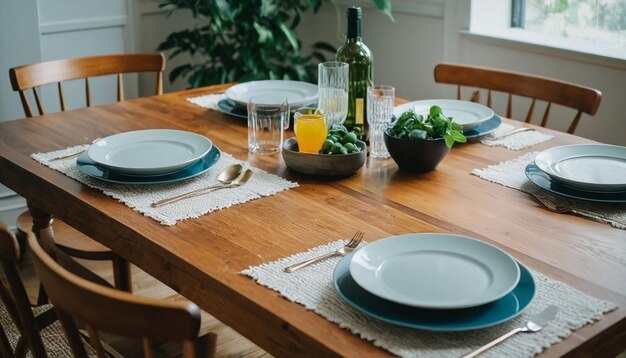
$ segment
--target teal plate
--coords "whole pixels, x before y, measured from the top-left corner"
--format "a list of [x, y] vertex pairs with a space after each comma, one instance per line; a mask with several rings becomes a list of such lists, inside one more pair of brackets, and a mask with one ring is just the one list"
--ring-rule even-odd
[[495, 115], [490, 119], [485, 121], [479, 125], [467, 131], [464, 131], [463, 134], [467, 139], [483, 136], [488, 134], [496, 130], [502, 123], [502, 119], [499, 116]]
[[108, 182], [124, 184], [155, 184], [172, 183], [195, 177], [209, 170], [219, 159], [221, 155], [220, 149], [213, 145], [210, 151], [204, 157], [187, 167], [177, 171], [168, 174], [157, 176], [137, 176], [127, 175], [100, 167], [93, 161], [89, 157], [86, 151], [81, 154], [77, 159], [77, 165], [79, 170], [87, 175], [96, 179]]
[[520, 280], [517, 286], [508, 294], [492, 303], [470, 308], [447, 310], [438, 310], [426, 309], [403, 305], [386, 300], [372, 294], [359, 286], [350, 275], [350, 263], [354, 253], [344, 257], [336, 266], [333, 277], [335, 287], [340, 296], [349, 304], [358, 310], [374, 318], [396, 325], [433, 331], [465, 331], [490, 327], [509, 320], [521, 314], [528, 306], [534, 298], [536, 288], [534, 280], [530, 272], [525, 266], [518, 262], [520, 269]]
[[[247, 108], [244, 106], [239, 106], [234, 102], [227, 99], [223, 99], [218, 102], [218, 107], [221, 112], [232, 116], [240, 118], [247, 119]], [[308, 104], [300, 107], [316, 107], [318, 103], [314, 102], [315, 103]], [[292, 112], [298, 108], [292, 108], [291, 111]]]
[[589, 191], [571, 187], [554, 179], [544, 172], [533, 162], [526, 166], [525, 173], [529, 180], [536, 185], [555, 194], [581, 200], [599, 202], [607, 202], [622, 203], [626, 202], [626, 191], [605, 192], [595, 191]]
[[247, 119], [247, 111], [246, 107], [239, 106], [234, 102], [227, 99], [223, 99], [218, 102], [218, 107], [222, 113], [241, 118]]

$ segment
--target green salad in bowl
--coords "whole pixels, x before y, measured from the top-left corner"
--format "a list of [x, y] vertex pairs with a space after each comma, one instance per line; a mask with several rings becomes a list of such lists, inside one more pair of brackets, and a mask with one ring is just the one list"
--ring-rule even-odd
[[429, 111], [428, 116], [418, 115], [412, 110], [404, 112], [396, 121], [393, 126], [384, 133], [384, 141], [391, 156], [401, 169], [413, 172], [425, 172], [434, 170], [445, 157], [455, 142], [466, 142], [466, 138], [462, 133], [462, 126], [454, 122], [451, 117], [445, 116], [439, 106], [432, 106]]
[[432, 106], [429, 111], [429, 115], [426, 117], [417, 114], [412, 110], [406, 111], [398, 118], [393, 127], [388, 130], [389, 135], [400, 139], [423, 140], [430, 140], [443, 138], [446, 146], [450, 149], [455, 142], [465, 143], [467, 139], [463, 134], [463, 129], [461, 125], [454, 122], [452, 118], [444, 115], [440, 106]]

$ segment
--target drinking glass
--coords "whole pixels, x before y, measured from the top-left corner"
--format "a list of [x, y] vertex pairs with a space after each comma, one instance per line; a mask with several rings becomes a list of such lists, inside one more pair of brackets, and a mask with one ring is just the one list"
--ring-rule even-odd
[[370, 157], [377, 158], [388, 158], [390, 155], [387, 150], [384, 140], [384, 132], [389, 126], [392, 120], [395, 94], [395, 88], [391, 86], [381, 85], [368, 87], [367, 96], [367, 121], [369, 125]]
[[280, 104], [271, 104], [265, 103], [259, 98], [251, 97], [248, 103], [248, 146], [250, 152], [258, 154], [274, 154], [280, 152], [282, 147], [283, 141], [285, 125], [289, 120], [289, 106], [286, 98]]
[[294, 130], [298, 144], [299, 152], [316, 154], [320, 151], [327, 136], [327, 128], [324, 117], [316, 108], [304, 107], [295, 111], [294, 116]]
[[348, 63], [332, 61], [320, 63], [318, 67], [318, 106], [326, 120], [326, 124], [329, 129], [342, 125], [346, 118], [348, 110], [348, 80], [349, 75], [348, 68]]

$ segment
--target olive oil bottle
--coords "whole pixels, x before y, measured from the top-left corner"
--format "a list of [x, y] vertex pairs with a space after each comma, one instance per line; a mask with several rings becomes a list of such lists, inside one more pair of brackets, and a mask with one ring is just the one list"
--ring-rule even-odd
[[344, 126], [349, 130], [355, 131], [361, 139], [366, 139], [366, 108], [367, 88], [373, 84], [373, 57], [371, 52], [367, 46], [363, 43], [361, 33], [361, 25], [362, 11], [360, 7], [349, 7], [347, 13], [348, 24], [347, 31], [347, 42], [336, 52], [336, 60], [349, 63], [348, 110], [347, 116]]

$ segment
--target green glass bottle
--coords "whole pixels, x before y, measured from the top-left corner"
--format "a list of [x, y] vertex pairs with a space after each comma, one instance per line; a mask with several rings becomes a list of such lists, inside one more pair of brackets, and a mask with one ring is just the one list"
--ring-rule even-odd
[[343, 125], [349, 130], [352, 130], [358, 133], [360, 138], [364, 139], [366, 136], [366, 108], [367, 88], [373, 84], [373, 57], [371, 52], [367, 46], [363, 43], [361, 35], [361, 24], [362, 12], [360, 7], [349, 7], [347, 13], [348, 24], [347, 33], [347, 42], [336, 52], [336, 60], [349, 63], [349, 83], [348, 94], [349, 98], [347, 118]]

